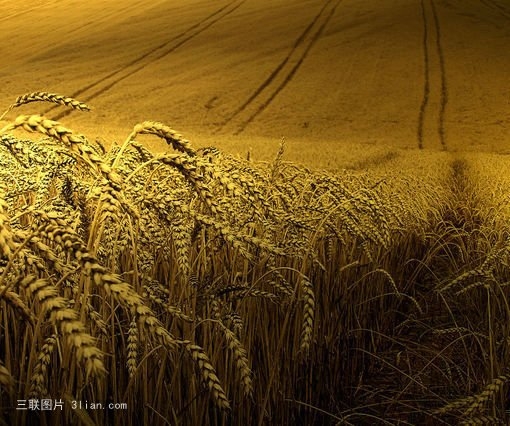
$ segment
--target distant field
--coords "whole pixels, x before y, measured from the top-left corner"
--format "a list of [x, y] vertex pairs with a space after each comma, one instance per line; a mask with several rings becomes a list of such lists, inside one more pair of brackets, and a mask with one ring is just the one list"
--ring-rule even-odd
[[[510, 86], [507, 82], [510, 6], [503, 0], [466, 1], [396, 0], [376, 3], [364, 0], [278, 0], [270, 2], [243, 0], [209, 2], [200, 0], [143, 2], [132, 0], [121, 2], [62, 2], [44, 1], [23, 9], [9, 1], [0, 1], [2, 35], [13, 42], [3, 44], [0, 68], [0, 99], [7, 100], [24, 93], [42, 90], [73, 96], [92, 105], [91, 114], [65, 113], [66, 124], [94, 139], [97, 135], [110, 141], [122, 141], [133, 124], [149, 119], [169, 123], [199, 145], [221, 144], [243, 152], [255, 140], [266, 140], [272, 156], [283, 135], [290, 146], [328, 144], [342, 152], [353, 148], [371, 155], [375, 144], [398, 149], [439, 149], [501, 152], [510, 149], [508, 137]], [[58, 111], [47, 108], [39, 110], [50, 118], [61, 118]]]

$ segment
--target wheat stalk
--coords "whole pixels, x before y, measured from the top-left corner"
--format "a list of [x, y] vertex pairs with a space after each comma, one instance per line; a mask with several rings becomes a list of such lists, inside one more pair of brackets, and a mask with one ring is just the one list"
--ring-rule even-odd
[[151, 121], [147, 121], [136, 125], [133, 130], [132, 135], [129, 139], [134, 139], [139, 134], [150, 134], [155, 135], [163, 139], [176, 150], [187, 154], [191, 156], [196, 156], [196, 151], [192, 148], [191, 143], [180, 134], [166, 125], [159, 122]]
[[246, 350], [233, 331], [227, 327], [220, 323], [222, 330], [227, 342], [227, 345], [234, 355], [235, 365], [240, 375], [242, 387], [246, 396], [251, 396], [253, 392], [253, 388], [251, 375], [252, 375]]
[[8, 291], [5, 286], [1, 285], [0, 288], [0, 293], [1, 297], [5, 300], [7, 304], [9, 304], [22, 314], [25, 319], [33, 326], [36, 321], [36, 317], [18, 294], [18, 293], [12, 291]]
[[11, 394], [14, 388], [14, 381], [8, 369], [4, 366], [2, 362], [0, 360], [0, 385], [5, 387], [9, 392]]
[[9, 219], [6, 214], [8, 207], [8, 203], [4, 200], [5, 192], [0, 189], [0, 255], [6, 258], [10, 258], [12, 253], [16, 248], [16, 244], [13, 239], [13, 234], [10, 227], [9, 223]]
[[211, 392], [219, 408], [226, 410], [230, 410], [230, 404], [226, 395], [215, 372], [214, 368], [211, 364], [207, 356], [201, 347], [190, 342], [185, 342], [185, 348], [197, 364], [203, 379]]
[[488, 401], [493, 398], [496, 393], [500, 392], [504, 385], [510, 381], [510, 376], [506, 375], [500, 375], [491, 381], [483, 390], [483, 391], [474, 396], [472, 401], [463, 414], [466, 416], [470, 416], [474, 413], [480, 411], [486, 403]]
[[127, 350], [127, 366], [129, 377], [133, 377], [135, 375], [137, 367], [138, 345], [138, 330], [137, 326], [136, 321], [132, 320], [130, 324], [128, 329]]
[[45, 339], [45, 342], [37, 358], [37, 361], [32, 373], [30, 394], [32, 397], [47, 396], [47, 391], [45, 385], [45, 381], [47, 378], [47, 370], [51, 360], [51, 356], [57, 343], [57, 335], [53, 334], [53, 335]]
[[498, 418], [492, 416], [484, 415], [480, 415], [478, 416], [469, 418], [464, 420], [459, 423], [459, 426], [480, 426], [487, 425], [491, 426], [500, 425], [504, 425], [505, 423], [504, 421]]
[[106, 371], [102, 362], [103, 354], [95, 345], [95, 340], [86, 330], [84, 325], [78, 318], [78, 314], [75, 310], [68, 307], [70, 304], [66, 298], [59, 296], [55, 287], [51, 285], [47, 279], [38, 278], [34, 275], [27, 275], [20, 283], [21, 287], [25, 289], [28, 296], [32, 296], [37, 299], [40, 304], [43, 311], [48, 314], [50, 320], [61, 332], [66, 338], [66, 343], [76, 351], [76, 358], [80, 362], [84, 359], [87, 377], [104, 373]]
[[300, 347], [303, 352], [308, 353], [310, 348], [311, 341], [313, 336], [313, 332], [315, 311], [315, 297], [313, 287], [310, 281], [306, 277], [302, 277], [300, 281], [301, 287], [303, 294], [304, 305], [303, 312], [303, 318], [301, 336], [301, 340]]
[[7, 113], [13, 109], [22, 105], [32, 102], [40, 101], [49, 102], [61, 105], [68, 106], [74, 109], [84, 111], [91, 111], [88, 105], [77, 100], [73, 98], [53, 93], [43, 92], [30, 92], [32, 93], [27, 93], [16, 98], [16, 99], [0, 117], [0, 121], [4, 118]]
[[121, 180], [119, 176], [114, 172], [110, 166], [106, 164], [96, 151], [88, 144], [84, 136], [75, 134], [69, 129], [61, 125], [59, 122], [51, 120], [39, 115], [20, 115], [11, 123], [0, 130], [0, 134], [7, 133], [20, 127], [29, 132], [37, 132], [51, 137], [65, 144], [85, 163], [89, 165], [91, 169], [98, 171], [110, 181], [118, 184]]
[[163, 139], [176, 150], [187, 154], [190, 156], [196, 156], [196, 151], [191, 147], [191, 143], [185, 139], [178, 133], [169, 127], [161, 123], [153, 121], [146, 121], [136, 125], [125, 141], [122, 145], [117, 154], [112, 166], [115, 168], [118, 164], [123, 154], [128, 147], [133, 144], [138, 151], [140, 151], [139, 146], [134, 145], [136, 136], [140, 134], [153, 134]]

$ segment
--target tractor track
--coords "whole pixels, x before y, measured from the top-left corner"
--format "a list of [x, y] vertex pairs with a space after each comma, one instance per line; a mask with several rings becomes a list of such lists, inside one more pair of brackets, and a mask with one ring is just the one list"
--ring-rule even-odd
[[66, 32], [66, 38], [71, 34], [77, 33], [89, 28], [105, 22], [109, 21], [111, 17], [114, 17], [120, 14], [125, 14], [133, 10], [139, 10], [144, 3], [145, 2], [141, 1], [140, 2], [127, 6], [120, 10], [114, 10], [107, 14], [102, 14], [98, 17], [94, 17], [94, 20], [73, 28]]
[[[74, 98], [80, 96], [80, 100], [88, 102], [103, 94], [122, 81], [170, 54], [181, 46], [194, 38], [239, 8], [247, 0], [234, 0], [214, 12], [205, 18], [191, 26], [184, 31], [161, 44], [151, 49], [135, 59], [103, 77], [86, 86], [79, 89], [70, 95]], [[52, 118], [58, 120], [73, 113], [73, 109], [61, 112]], [[43, 113], [45, 115], [59, 107], [54, 105]], [[95, 88], [99, 89], [92, 91]]]
[[310, 51], [321, 35], [333, 16], [341, 0], [328, 0], [309, 24], [296, 40], [286, 56], [255, 91], [235, 110], [224, 119], [212, 133], [215, 134], [234, 121], [238, 121], [237, 128], [234, 132], [235, 135], [241, 134], [251, 122], [268, 107], [280, 92], [287, 86], [301, 66]]
[[22, 11], [17, 12], [2, 16], [0, 16], [0, 22], [7, 21], [11, 19], [15, 18], [19, 16], [32, 13], [34, 10], [46, 7], [47, 6], [52, 3], [56, 3], [54, 2], [49, 1], [42, 4], [40, 4], [36, 6], [24, 8]]
[[[434, 0], [421, 0], [421, 7], [423, 23], [423, 43], [424, 81], [423, 96], [419, 111], [417, 131], [418, 148], [422, 150], [425, 146], [425, 141], [433, 138], [432, 134], [436, 133], [441, 149], [446, 151], [448, 148], [446, 138], [445, 123], [444, 123], [447, 104], [448, 104], [448, 88], [446, 74], [444, 55], [441, 40], [441, 32], [439, 19]], [[427, 2], [430, 7], [425, 7]]]
[[499, 14], [507, 19], [510, 19], [510, 11], [495, 2], [496, 1], [490, 0], [480, 0], [482, 4], [493, 10]]
[[438, 123], [438, 131], [440, 140], [443, 150], [447, 150], [446, 138], [444, 120], [448, 98], [448, 94], [445, 65], [444, 54], [441, 42], [441, 33], [439, 20], [434, 0], [430, 0], [432, 8], [436, 33], [436, 47], [440, 65], [441, 91], [441, 96]]
[[423, 149], [423, 130], [424, 126], [425, 114], [428, 106], [430, 90], [429, 72], [429, 63], [428, 40], [428, 27], [427, 16], [426, 14], [424, 0], [421, 0], [421, 6], [423, 22], [423, 34], [424, 76], [424, 92], [420, 109], [418, 123], [417, 135], [418, 141], [418, 145], [419, 149]]

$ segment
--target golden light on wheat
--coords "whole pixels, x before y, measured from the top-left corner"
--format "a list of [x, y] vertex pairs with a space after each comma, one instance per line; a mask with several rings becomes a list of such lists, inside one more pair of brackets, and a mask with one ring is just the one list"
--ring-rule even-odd
[[[336, 174], [311, 170], [285, 161], [283, 143], [273, 163], [255, 163], [212, 148], [197, 148], [166, 124], [148, 120], [135, 126], [122, 145], [106, 149], [55, 121], [39, 115], [19, 115], [0, 130], [0, 368], [2, 424], [22, 424], [28, 419], [49, 422], [99, 424], [266, 424], [314, 423], [363, 424], [386, 418], [413, 418], [433, 424], [439, 420], [481, 424], [508, 419], [503, 393], [508, 385], [508, 259], [510, 240], [503, 224], [506, 188], [499, 186], [485, 204], [469, 188], [483, 186], [483, 162], [473, 166], [442, 154], [434, 158], [438, 166], [402, 174], [391, 167], [368, 173], [349, 171]], [[31, 398], [128, 403], [124, 411], [73, 409], [69, 403], [58, 413], [16, 411], [17, 401]], [[40, 101], [86, 111], [90, 107], [72, 98], [38, 91], [18, 97], [2, 117], [31, 102]], [[143, 133], [165, 140], [170, 150], [163, 154], [151, 153], [136, 137]], [[20, 129], [38, 135], [28, 140], [12, 133]], [[493, 220], [496, 208], [502, 220]]]

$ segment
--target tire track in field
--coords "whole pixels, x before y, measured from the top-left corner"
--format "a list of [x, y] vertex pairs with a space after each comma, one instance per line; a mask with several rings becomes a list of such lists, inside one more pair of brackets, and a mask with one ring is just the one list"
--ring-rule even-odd
[[24, 9], [18, 12], [15, 12], [8, 15], [0, 16], [0, 22], [6, 21], [17, 17], [21, 15], [27, 14], [33, 12], [34, 10], [46, 7], [50, 3], [52, 2], [48, 1], [43, 4], [39, 4], [39, 5], [28, 8], [24, 8]]
[[[328, 0], [309, 24], [296, 40], [287, 55], [278, 65], [265, 80], [240, 106], [224, 119], [212, 133], [216, 134], [229, 124], [235, 120], [240, 122], [234, 132], [235, 135], [242, 133], [249, 124], [261, 113], [268, 107], [275, 98], [287, 85], [292, 79], [306, 58], [309, 52], [321, 35], [334, 14], [338, 5], [342, 0]], [[264, 96], [265, 92], [270, 92], [268, 93]]]
[[[114, 71], [71, 94], [73, 98], [80, 97], [79, 100], [88, 102], [103, 94], [122, 81], [168, 55], [187, 42], [191, 40], [239, 8], [247, 0], [234, 0], [214, 12], [202, 20], [188, 28], [179, 34], [150, 50]], [[70, 109], [57, 114], [53, 119], [58, 120], [73, 113], [74, 110]], [[46, 110], [43, 114], [45, 115], [58, 107], [58, 104]], [[95, 87], [99, 88], [95, 91], [92, 91]]]
[[434, 0], [430, 0], [432, 8], [436, 32], [436, 47], [439, 60], [441, 84], [441, 95], [438, 126], [439, 137], [443, 150], [447, 150], [446, 138], [444, 120], [448, 99], [448, 95], [446, 75], [444, 55], [441, 42], [441, 33], [439, 20]]
[[111, 17], [114, 17], [120, 14], [121, 15], [125, 14], [132, 10], [139, 10], [144, 3], [145, 2], [142, 1], [126, 6], [122, 9], [118, 10], [113, 10], [107, 14], [102, 14], [99, 16], [94, 16], [94, 19], [90, 21], [79, 26], [75, 27], [65, 33], [66, 37], [72, 34], [77, 32], [81, 32], [85, 29], [92, 26], [96, 26], [99, 24], [109, 21]]
[[422, 102], [420, 108], [419, 116], [418, 121], [418, 127], [417, 131], [418, 145], [419, 149], [423, 149], [423, 135], [425, 119], [425, 113], [427, 109], [429, 100], [430, 89], [430, 85], [429, 74], [430, 73], [429, 66], [428, 37], [429, 39], [428, 28], [427, 13], [426, 15], [424, 0], [421, 0], [421, 5], [423, 24], [423, 46], [422, 46], [424, 58], [424, 88]]
[[423, 149], [425, 139], [432, 139], [434, 134], [437, 133], [437, 137], [442, 150], [447, 150], [446, 134], [444, 121], [448, 99], [448, 90], [446, 76], [445, 63], [443, 50], [441, 42], [441, 32], [439, 19], [434, 0], [421, 0], [421, 8], [423, 24], [424, 85], [422, 101], [420, 107], [418, 120], [417, 135], [418, 145], [419, 149]]
[[507, 19], [510, 19], [510, 11], [509, 11], [505, 8], [494, 1], [492, 0], [480, 0], [482, 4], [495, 11], [499, 14]]

